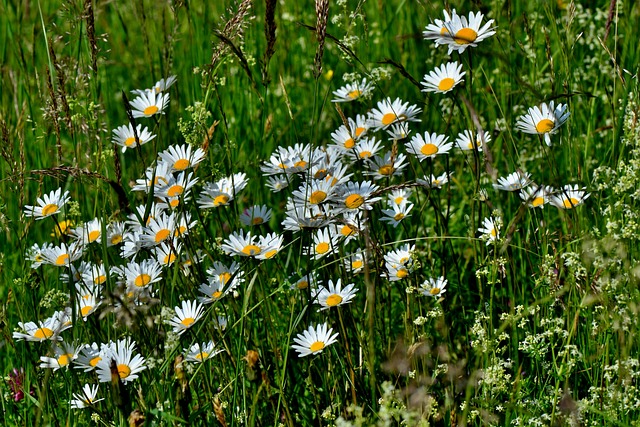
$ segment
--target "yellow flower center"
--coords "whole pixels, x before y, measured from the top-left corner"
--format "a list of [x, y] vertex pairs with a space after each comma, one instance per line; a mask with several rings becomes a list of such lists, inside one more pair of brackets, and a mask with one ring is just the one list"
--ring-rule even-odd
[[391, 124], [392, 123], [397, 119], [397, 115], [394, 113], [386, 113], [388, 114], [384, 114], [381, 120], [382, 124], [386, 126]]
[[60, 355], [57, 360], [58, 364], [61, 366], [66, 366], [71, 362], [73, 355], [68, 353], [66, 354]]
[[385, 165], [384, 165], [379, 168], [379, 173], [382, 175], [388, 176], [393, 174], [395, 170], [394, 166], [389, 164]]
[[57, 204], [46, 204], [42, 209], [42, 216], [48, 216], [54, 214], [59, 208]]
[[296, 286], [298, 290], [299, 289], [306, 289], [309, 285], [308, 281], [304, 280], [302, 280], [298, 282]]
[[221, 205], [225, 205], [227, 204], [229, 200], [229, 196], [225, 194], [217, 196], [213, 199], [213, 203], [214, 207], [217, 207]]
[[438, 148], [436, 145], [428, 143], [428, 144], [423, 145], [421, 149], [420, 148], [421, 153], [425, 155], [426, 156], [430, 156], [435, 154], [438, 152]]
[[100, 231], [96, 230], [92, 230], [94, 231], [89, 232], [88, 239], [89, 243], [96, 241], [100, 236]]
[[93, 306], [90, 306], [86, 305], [88, 306], [83, 306], [81, 309], [81, 314], [84, 318], [85, 317], [89, 315], [93, 308]]
[[356, 260], [351, 263], [352, 270], [353, 269], [355, 270], [361, 268], [363, 265], [363, 261], [359, 260]]
[[117, 370], [120, 378], [123, 379], [127, 378], [131, 373], [131, 369], [128, 365], [124, 364], [121, 364], [117, 365]]
[[97, 356], [93, 358], [88, 362], [89, 365], [93, 367], [97, 366], [97, 365], [102, 359], [102, 357], [98, 356]]
[[319, 254], [323, 254], [329, 251], [330, 247], [330, 245], [329, 244], [325, 242], [322, 242], [317, 245], [316, 244], [315, 252]]
[[294, 164], [295, 167], [302, 168], [306, 167], [308, 163], [302, 159]]
[[135, 286], [141, 288], [139, 287], [144, 287], [148, 285], [152, 279], [150, 275], [143, 273], [142, 273], [135, 278], [134, 283]]
[[167, 193], [169, 197], [175, 197], [180, 195], [183, 193], [184, 189], [185, 188], [180, 185], [177, 184], [170, 187]]
[[554, 123], [552, 120], [548, 119], [541, 119], [536, 125], [536, 131], [540, 134], [542, 134], [550, 132], [554, 127]]
[[59, 266], [66, 265], [68, 262], [69, 258], [69, 254], [67, 254], [65, 253], [58, 256], [55, 261], [55, 264]]
[[348, 138], [350, 139], [345, 140], [343, 144], [343, 145], [346, 149], [350, 149], [354, 147], [355, 143], [354, 139], [352, 138]]
[[370, 151], [368, 151], [364, 150], [366, 151], [362, 151], [359, 153], [359, 157], [364, 159], [372, 156], [372, 152]]
[[180, 202], [179, 198], [174, 198], [169, 201], [169, 205], [173, 208], [177, 207], [180, 203]]
[[497, 232], [495, 228], [492, 228], [490, 231], [490, 235], [493, 237], [496, 237], [497, 236]]
[[401, 212], [397, 213], [394, 217], [394, 220], [397, 221], [399, 221], [403, 219], [405, 215]]
[[[367, 129], [363, 127], [357, 127], [355, 130], [355, 135], [356, 137], [360, 137], [360, 135]], [[349, 146], [348, 148], [350, 148]]]
[[251, 220], [252, 225], [259, 225], [263, 223], [264, 221], [263, 217], [257, 216]]
[[231, 278], [232, 274], [228, 272], [224, 272], [219, 275], [219, 279], [221, 282], [222, 283], [226, 285]]
[[133, 146], [136, 140], [135, 141], [135, 137], [131, 136], [132, 137], [128, 137], [124, 142], [124, 145], [128, 147], [129, 147]]
[[119, 234], [118, 234], [111, 236], [111, 240], [110, 240], [112, 245], [116, 245], [122, 242], [123, 238], [123, 236]]
[[325, 347], [325, 343], [320, 341], [315, 341], [317, 342], [312, 343], [310, 347], [309, 348], [311, 352], [316, 352], [321, 350]]
[[106, 275], [100, 275], [95, 278], [94, 279], [94, 283], [100, 285], [106, 282]]
[[470, 141], [468, 145], [468, 149], [474, 149], [482, 146], [482, 141], [478, 140], [479, 141]]
[[401, 279], [407, 277], [409, 273], [408, 270], [404, 269], [399, 269], [398, 271], [397, 269], [396, 276]]
[[454, 37], [454, 41], [458, 44], [462, 45], [469, 44], [473, 42], [477, 39], [478, 34], [472, 29], [467, 27], [463, 28], [456, 33]]
[[174, 163], [173, 168], [180, 171], [184, 170], [190, 166], [190, 161], [187, 159], [179, 159]]
[[215, 291], [211, 296], [212, 298], [217, 300], [218, 299], [222, 296], [223, 292], [221, 291]]
[[261, 252], [261, 248], [255, 245], [251, 244], [244, 246], [244, 248], [240, 251], [243, 253], [248, 256], [250, 256], [259, 255]]
[[171, 233], [170, 234], [170, 230], [165, 228], [158, 231], [155, 236], [155, 242], [158, 243], [163, 241], [169, 237]]
[[450, 90], [454, 85], [455, 84], [455, 80], [453, 78], [447, 77], [443, 79], [442, 79], [438, 85], [438, 89], [443, 92], [446, 91]]
[[42, 340], [50, 338], [53, 335], [54, 331], [48, 328], [44, 327], [36, 330], [34, 334], [34, 337]]
[[166, 265], [168, 265], [172, 263], [176, 260], [177, 256], [173, 253], [170, 253], [164, 257], [163, 262]]
[[430, 289], [429, 293], [432, 295], [438, 295], [440, 293], [441, 289], [437, 287], [434, 287]]
[[275, 249], [269, 251], [264, 254], [265, 259], [270, 259], [277, 254], [278, 251]]
[[542, 197], [536, 197], [531, 203], [531, 204], [533, 207], [537, 207], [543, 205], [544, 203], [544, 198]]
[[187, 317], [183, 319], [182, 319], [180, 323], [186, 328], [188, 328], [195, 323], [195, 319], [192, 317]]
[[342, 296], [341, 296], [337, 294], [331, 294], [326, 300], [326, 302], [327, 306], [331, 307], [339, 305], [343, 300]]
[[207, 359], [209, 357], [209, 353], [204, 351], [201, 352], [194, 356], [194, 358], [200, 361]]
[[355, 89], [355, 90], [350, 91], [347, 95], [349, 98], [354, 99], [358, 98], [362, 93], [359, 89]]
[[358, 231], [356, 227], [350, 224], [345, 224], [340, 230], [342, 235], [346, 237], [357, 234], [357, 230]]
[[347, 208], [351, 209], [355, 209], [361, 206], [364, 202], [364, 198], [358, 194], [350, 194], [345, 200], [345, 204]]
[[580, 202], [578, 199], [571, 197], [572, 198], [568, 198], [563, 201], [563, 204], [566, 209], [570, 209], [580, 204]]
[[397, 205], [399, 205], [405, 200], [403, 196], [399, 196], [394, 199], [394, 203]]
[[308, 201], [312, 204], [319, 204], [323, 202], [326, 198], [328, 194], [323, 191], [319, 190], [315, 190], [311, 195]]
[[150, 116], [158, 112], [159, 108], [157, 106], [153, 105], [147, 107], [143, 110], [143, 114], [147, 116]]

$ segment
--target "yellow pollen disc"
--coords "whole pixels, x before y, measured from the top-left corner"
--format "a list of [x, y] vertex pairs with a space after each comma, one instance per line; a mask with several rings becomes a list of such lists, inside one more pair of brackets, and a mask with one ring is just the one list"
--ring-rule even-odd
[[194, 356], [194, 358], [201, 361], [206, 359], [209, 357], [209, 353], [203, 351]]
[[442, 79], [438, 85], [438, 89], [441, 91], [447, 91], [451, 89], [454, 85], [456, 81], [452, 78], [448, 77], [443, 79]]
[[397, 213], [394, 217], [394, 220], [399, 221], [403, 219], [405, 215], [402, 213], [401, 212]]
[[100, 275], [94, 279], [94, 283], [100, 285], [106, 282], [106, 275]]
[[263, 223], [264, 221], [265, 220], [261, 217], [257, 216], [258, 217], [254, 217], [251, 222], [252, 225], [259, 225]]
[[182, 194], [184, 190], [184, 186], [183, 188], [182, 186], [177, 184], [170, 187], [167, 193], [169, 197], [174, 197], [178, 196]]
[[51, 329], [44, 327], [45, 328], [40, 328], [35, 331], [34, 336], [35, 338], [42, 339], [46, 339], [50, 338], [53, 334], [54, 333]]
[[191, 317], [186, 317], [188, 318], [185, 318], [180, 322], [183, 326], [187, 328], [191, 326], [191, 325], [195, 323], [195, 319]]
[[324, 178], [327, 174], [327, 170], [325, 169], [319, 169], [315, 172], [314, 177], [316, 179], [320, 179]]
[[405, 258], [402, 258], [398, 261], [402, 264], [406, 264], [409, 259], [408, 257], [403, 257]]
[[278, 251], [274, 249], [274, 250], [269, 251], [264, 254], [265, 259], [270, 259], [277, 254]]
[[397, 271], [396, 276], [399, 278], [404, 278], [408, 276], [408, 270], [404, 269], [401, 269]]
[[81, 308], [81, 313], [83, 317], [85, 317], [90, 313], [93, 308], [93, 306], [85, 306]]
[[66, 354], [62, 354], [64, 355], [59, 356], [57, 360], [58, 364], [61, 366], [66, 366], [70, 363], [72, 355]]
[[306, 167], [308, 163], [302, 159], [294, 164], [295, 167], [302, 168]]
[[343, 145], [346, 149], [350, 149], [354, 147], [355, 143], [356, 142], [352, 139], [354, 138], [350, 138], [345, 141], [344, 141]]
[[55, 213], [59, 208], [57, 204], [46, 204], [42, 209], [42, 215], [45, 216], [51, 215]]
[[283, 169], [287, 169], [288, 166], [286, 164], [282, 163], [281, 162], [278, 166], [279, 168], [285, 170]]
[[135, 137], [131, 136], [133, 137], [129, 137], [124, 141], [124, 145], [128, 147], [131, 147], [135, 142]]
[[442, 27], [440, 31], [441, 36], [442, 35], [446, 35], [445, 34], [449, 33], [449, 32], [446, 27]]
[[143, 273], [136, 277], [134, 281], [134, 285], [137, 287], [143, 287], [147, 286], [150, 282], [151, 280], [151, 276], [147, 274]]
[[168, 229], [162, 229], [156, 233], [155, 238], [155, 242], [158, 243], [163, 241], [169, 237], [170, 235], [170, 230]]
[[577, 199], [572, 197], [572, 198], [565, 199], [563, 202], [564, 207], [568, 209], [569, 209], [576, 206], [580, 204], [580, 201]]
[[492, 237], [496, 237], [497, 236], [497, 232], [495, 228], [492, 228], [490, 232], [490, 234]]
[[544, 200], [543, 197], [536, 197], [531, 203], [531, 204], [533, 207], [537, 207], [542, 205], [544, 204]]
[[117, 366], [117, 370], [120, 378], [122, 379], [126, 378], [131, 374], [131, 370], [129, 366], [125, 364], [120, 364]]
[[102, 357], [98, 356], [97, 356], [93, 358], [88, 362], [90, 366], [95, 367], [102, 359]]
[[316, 245], [315, 252], [319, 254], [323, 254], [329, 251], [330, 247], [329, 243], [323, 242]]
[[34, 259], [34, 261], [38, 262], [42, 262], [44, 259], [42, 255], [41, 254], [37, 254]]
[[248, 256], [250, 256], [259, 255], [261, 252], [261, 248], [255, 245], [251, 244], [244, 246], [244, 248], [240, 251], [243, 253]]
[[404, 201], [404, 197], [400, 196], [394, 199], [394, 203], [398, 205], [399, 205]]
[[438, 295], [440, 292], [441, 291], [440, 288], [434, 287], [435, 288], [431, 288], [429, 292], [430, 292], [431, 295]]
[[221, 205], [225, 205], [227, 204], [229, 200], [229, 196], [225, 195], [220, 195], [214, 198], [213, 203], [214, 207], [217, 207]]
[[[360, 135], [367, 129], [363, 127], [357, 127], [355, 130], [355, 135], [356, 137], [360, 137]], [[348, 148], [350, 148], [349, 146]]]
[[482, 141], [478, 140], [479, 141], [470, 141], [468, 145], [468, 149], [474, 149], [482, 146]]
[[384, 165], [379, 168], [379, 173], [386, 176], [391, 175], [394, 173], [395, 169], [392, 165]]
[[326, 199], [327, 195], [324, 191], [319, 190], [315, 190], [311, 195], [308, 201], [312, 204], [317, 204], [321, 203]]
[[92, 231], [91, 231], [88, 236], [88, 240], [90, 243], [96, 241], [100, 236], [100, 231], [96, 230]]
[[342, 235], [346, 237], [357, 234], [357, 229], [356, 227], [349, 224], [347, 224], [343, 226], [340, 231]]
[[372, 152], [370, 151], [362, 151], [359, 153], [359, 157], [365, 159], [363, 158], [368, 158], [372, 156]]
[[123, 238], [121, 234], [120, 236], [119, 234], [111, 237], [111, 241], [110, 239], [112, 245], [116, 245], [122, 242]]
[[56, 265], [61, 266], [67, 264], [69, 257], [69, 255], [65, 253], [66, 254], [62, 254], [57, 257], [55, 263]]
[[210, 296], [215, 299], [219, 299], [222, 295], [223, 293], [220, 291], [216, 291]]
[[224, 272], [219, 275], [219, 279], [222, 283], [226, 285], [231, 278], [232, 274], [228, 272]]
[[159, 108], [157, 106], [153, 105], [147, 107], [143, 110], [143, 114], [147, 116], [150, 116], [158, 112]]
[[364, 202], [364, 198], [358, 194], [350, 194], [345, 200], [345, 204], [347, 208], [351, 209], [355, 209], [361, 206]]
[[476, 31], [470, 28], [466, 27], [467, 28], [463, 28], [456, 33], [454, 37], [454, 41], [458, 44], [462, 45], [471, 43], [475, 41], [478, 35], [477, 35]]
[[311, 352], [316, 352], [321, 350], [325, 347], [325, 343], [320, 341], [317, 341], [312, 344], [311, 345], [309, 348]]
[[360, 90], [356, 89], [351, 91], [346, 95], [350, 98], [353, 99], [354, 99], [358, 98], [362, 93]]
[[398, 117], [393, 113], [386, 113], [388, 114], [384, 114], [381, 120], [382, 124], [386, 126], [389, 125], [395, 121]]
[[165, 256], [163, 260], [165, 265], [171, 264], [172, 263], [176, 260], [177, 256], [174, 254], [172, 253], [166, 256]]
[[308, 281], [304, 280], [300, 281], [296, 284], [297, 289], [306, 289], [309, 285]]
[[339, 305], [343, 300], [342, 296], [341, 296], [337, 294], [331, 294], [326, 300], [326, 304], [331, 307]]
[[173, 208], [177, 207], [180, 203], [180, 200], [177, 198], [170, 200], [169, 205]]
[[355, 260], [357, 261], [353, 261], [351, 264], [352, 269], [358, 269], [362, 267], [363, 266], [363, 262], [360, 260]]
[[548, 119], [543, 119], [537, 123], [536, 126], [536, 131], [540, 134], [548, 133], [548, 132], [552, 130], [554, 126], [554, 122], [552, 120]]
[[430, 156], [435, 154], [438, 153], [438, 148], [436, 145], [432, 144], [426, 144], [422, 146], [420, 150], [422, 154], [426, 156]]
[[190, 161], [187, 159], [179, 159], [174, 163], [173, 168], [180, 171], [184, 170], [190, 166]]

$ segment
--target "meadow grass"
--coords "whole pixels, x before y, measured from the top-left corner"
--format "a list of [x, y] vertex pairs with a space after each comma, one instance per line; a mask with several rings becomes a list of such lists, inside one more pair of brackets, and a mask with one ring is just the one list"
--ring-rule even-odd
[[[0, 223], [4, 232], [0, 255], [0, 275], [3, 375], [1, 424], [6, 425], [333, 425], [337, 426], [386, 425], [640, 425], [638, 290], [640, 144], [637, 27], [640, 9], [635, 2], [514, 1], [438, 2], [413, 1], [219, 2], [10, 2], [0, 2], [0, 146]], [[400, 170], [397, 175], [337, 148], [332, 133], [358, 115], [371, 118], [385, 98], [400, 99], [421, 111], [404, 122], [409, 134], [392, 136], [372, 124], [355, 148], [371, 137], [382, 143], [378, 154]], [[481, 11], [496, 33], [459, 54], [422, 37], [426, 26], [454, 9], [462, 16]], [[161, 214], [152, 205], [170, 200], [161, 180], [181, 179], [179, 170], [155, 168], [160, 153], [186, 145], [203, 160], [184, 171], [198, 181]], [[485, 132], [482, 151], [458, 149], [421, 160], [407, 145], [419, 135], [436, 132], [453, 143], [464, 130]], [[529, 108], [552, 102], [565, 105], [571, 116], [549, 137], [524, 133], [515, 126]], [[158, 92], [171, 98], [162, 115], [130, 118], [137, 95], [130, 91], [148, 88], [172, 75], [176, 83]], [[423, 93], [425, 74], [452, 60], [460, 63], [464, 80], [447, 93]], [[515, 172], [529, 177], [524, 184], [530, 190], [552, 187], [542, 207], [529, 207], [535, 198], [495, 189], [499, 179]], [[124, 152], [113, 141], [113, 129], [136, 122], [156, 137]], [[70, 195], [60, 212], [37, 220], [28, 206], [57, 189]], [[353, 102], [333, 103], [337, 89], [366, 78], [372, 88]], [[164, 246], [175, 259], [146, 278], [124, 270], [164, 259], [156, 250]], [[45, 244], [61, 247], [79, 242], [78, 257], [58, 266]], [[262, 224], [244, 225], [241, 215], [256, 204], [271, 208], [271, 218]], [[375, 186], [353, 210], [346, 195], [351, 186], [369, 181]], [[292, 204], [300, 208], [305, 221], [323, 224], [292, 231]], [[310, 196], [322, 183], [343, 177], [343, 184], [320, 187], [331, 194], [324, 201]], [[396, 226], [384, 210], [412, 207]], [[449, 178], [439, 186], [425, 183], [432, 174]], [[266, 186], [272, 177], [281, 177], [280, 192]], [[183, 220], [184, 230], [157, 222]], [[112, 226], [127, 221], [126, 230], [114, 234]], [[83, 358], [102, 358], [95, 370]], [[143, 191], [131, 190], [140, 179]]]

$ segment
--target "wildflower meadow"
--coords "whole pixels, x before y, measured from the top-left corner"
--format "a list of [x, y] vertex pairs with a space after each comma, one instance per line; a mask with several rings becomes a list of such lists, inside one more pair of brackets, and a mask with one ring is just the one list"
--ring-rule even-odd
[[638, 84], [640, 4], [632, 0], [316, 1], [4, 1], [0, 2], [0, 281], [1, 426], [59, 426], [640, 426], [640, 88]]

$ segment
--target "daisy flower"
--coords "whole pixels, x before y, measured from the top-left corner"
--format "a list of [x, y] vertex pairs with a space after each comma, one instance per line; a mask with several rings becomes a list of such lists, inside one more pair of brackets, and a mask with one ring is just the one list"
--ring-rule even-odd
[[365, 181], [361, 183], [355, 182], [349, 182], [339, 188], [338, 194], [334, 198], [334, 200], [347, 210], [371, 210], [373, 204], [381, 199], [381, 197], [372, 197], [372, 194], [380, 188], [370, 181]]
[[19, 328], [24, 332], [13, 332], [12, 337], [17, 340], [38, 341], [53, 340], [62, 341], [62, 337], [58, 336], [61, 332], [71, 327], [71, 323], [69, 322], [66, 313], [60, 311], [43, 321], [22, 323], [23, 322], [18, 322]]
[[550, 135], [556, 133], [559, 127], [566, 122], [570, 114], [565, 104], [560, 104], [556, 107], [553, 100], [549, 104], [543, 103], [539, 106], [530, 107], [527, 113], [519, 117], [515, 125], [517, 129], [525, 133], [544, 135], [545, 142], [549, 147], [551, 144]]
[[341, 125], [336, 131], [332, 132], [331, 136], [333, 144], [332, 147], [336, 147], [340, 150], [344, 152], [353, 149], [356, 143], [356, 139], [352, 133], [345, 125]]
[[62, 189], [60, 188], [49, 193], [49, 194], [37, 199], [37, 206], [25, 205], [24, 210], [25, 217], [35, 217], [37, 221], [53, 215], [59, 213], [61, 208], [70, 200], [69, 191], [62, 193]]
[[446, 290], [447, 280], [442, 276], [435, 279], [431, 278], [423, 282], [420, 286], [419, 291], [422, 295], [435, 297], [437, 298], [447, 291]]
[[321, 308], [317, 311], [322, 311], [334, 307], [350, 303], [359, 289], [353, 284], [349, 284], [343, 290], [341, 284], [341, 279], [338, 279], [334, 285], [333, 281], [330, 279], [327, 287], [320, 286], [317, 293], [317, 304], [321, 304]]
[[138, 354], [134, 355], [135, 343], [128, 338], [104, 346], [102, 359], [96, 364], [96, 371], [100, 382], [111, 382], [112, 378], [111, 365], [114, 364], [120, 380], [125, 384], [138, 378], [138, 373], [146, 369], [145, 358]]
[[400, 153], [394, 156], [390, 150], [384, 157], [376, 156], [372, 159], [368, 159], [366, 163], [370, 171], [365, 172], [366, 175], [371, 175], [376, 180], [389, 178], [393, 176], [400, 176], [407, 165], [405, 154]]
[[112, 142], [122, 147], [123, 154], [128, 149], [132, 149], [139, 145], [139, 147], [154, 139], [156, 136], [149, 131], [147, 127], [142, 128], [142, 124], [138, 124], [135, 129], [135, 134], [132, 124], [123, 125], [113, 130]]
[[79, 369], [83, 369], [85, 373], [95, 370], [96, 366], [102, 359], [103, 353], [98, 344], [94, 342], [90, 345], [84, 345], [80, 350], [77, 358], [74, 363], [74, 368]]
[[232, 256], [255, 257], [259, 256], [263, 250], [258, 244], [257, 237], [252, 235], [250, 231], [245, 235], [243, 229], [238, 232], [234, 232], [225, 240], [221, 246], [222, 250], [228, 255]]
[[347, 271], [353, 274], [360, 273], [364, 268], [365, 263], [364, 254], [361, 250], [350, 254], [347, 254], [343, 260], [344, 265]]
[[178, 260], [178, 255], [182, 252], [182, 247], [180, 243], [176, 245], [170, 245], [163, 241], [161, 244], [153, 248], [153, 252], [157, 260], [162, 267], [167, 267], [171, 265]]
[[448, 136], [425, 132], [424, 135], [417, 134], [405, 145], [407, 152], [416, 155], [420, 161], [429, 158], [434, 158], [436, 155], [448, 153], [453, 144], [448, 141]]
[[410, 216], [409, 213], [413, 208], [414, 206], [412, 203], [407, 202], [399, 204], [392, 204], [390, 209], [381, 210], [384, 216], [379, 219], [384, 222], [387, 222], [392, 225], [396, 228], [402, 220]]
[[213, 341], [211, 341], [204, 343], [198, 343], [194, 344], [188, 349], [184, 349], [183, 351], [185, 354], [185, 361], [195, 363], [201, 363], [224, 351], [223, 349], [217, 349]]
[[169, 102], [169, 94], [158, 93], [157, 95], [154, 91], [145, 91], [145, 92], [136, 97], [130, 104], [132, 109], [132, 114], [134, 118], [147, 117], [151, 117], [157, 114], [164, 114], [164, 110]]
[[141, 191], [149, 193], [152, 188], [156, 191], [166, 186], [172, 177], [172, 164], [164, 161], [159, 161], [155, 166], [151, 166], [146, 169], [144, 179], [137, 179], [135, 184], [132, 188], [133, 191]]
[[67, 267], [71, 265], [71, 263], [81, 258], [82, 254], [82, 245], [75, 241], [70, 244], [63, 243], [59, 246], [48, 247], [48, 248], [42, 250], [42, 255], [44, 259], [44, 263], [60, 267]]
[[158, 217], [150, 218], [148, 226], [144, 227], [140, 236], [143, 247], [149, 247], [157, 245], [161, 243], [169, 241], [173, 238], [176, 228], [176, 219], [173, 213], [168, 215], [163, 212]]
[[77, 310], [78, 314], [82, 317], [84, 321], [87, 321], [88, 316], [96, 311], [97, 308], [101, 305], [102, 301], [96, 295], [92, 294], [88, 294], [84, 297], [79, 298], [77, 306]]
[[179, 335], [181, 335], [194, 325], [199, 319], [201, 319], [204, 312], [204, 306], [195, 301], [182, 301], [182, 307], [175, 306], [175, 316], [166, 322], [173, 326], [173, 331]]
[[368, 97], [372, 93], [374, 89], [373, 83], [367, 82], [367, 78], [363, 78], [361, 82], [350, 83], [333, 92], [335, 97], [331, 102], [349, 102]]
[[171, 165], [173, 172], [180, 172], [193, 167], [203, 161], [206, 156], [205, 152], [201, 148], [197, 148], [194, 150], [190, 144], [184, 144], [182, 145], [172, 145], [158, 155], [161, 160]]
[[502, 221], [501, 218], [488, 217], [483, 219], [483, 226], [478, 229], [478, 232], [482, 233], [481, 239], [486, 240], [486, 245], [489, 245], [493, 242], [497, 241], [500, 237], [499, 233], [499, 229], [502, 225]]
[[322, 279], [318, 279], [316, 270], [297, 278], [289, 277], [289, 281], [291, 284], [290, 289], [295, 290], [304, 290], [310, 288], [312, 295], [315, 295], [317, 292], [317, 287], [322, 283]]
[[240, 214], [239, 218], [241, 223], [246, 226], [256, 226], [268, 223], [271, 218], [272, 214], [272, 210], [265, 205], [257, 205], [246, 209]]
[[177, 75], [172, 75], [165, 79], [164, 78], [156, 82], [154, 86], [150, 88], [142, 90], [138, 89], [130, 91], [136, 95], [141, 95], [147, 92], [151, 91], [157, 93], [163, 92], [173, 85], [177, 80]]
[[448, 54], [451, 54], [454, 50], [461, 54], [465, 51], [467, 47], [477, 47], [477, 44], [496, 33], [494, 26], [492, 29], [493, 18], [481, 27], [484, 16], [481, 12], [474, 13], [470, 12], [468, 18], [453, 13], [450, 20], [443, 23], [443, 25], [446, 30], [444, 35], [439, 39], [441, 43], [448, 45]]
[[455, 143], [457, 147], [464, 151], [476, 149], [481, 152], [484, 148], [485, 144], [491, 141], [491, 136], [487, 133], [483, 131], [480, 131], [476, 133], [470, 130], [466, 130], [458, 134]]
[[322, 210], [316, 205], [299, 206], [292, 202], [287, 204], [286, 216], [282, 223], [282, 225], [285, 230], [296, 232], [305, 229], [314, 229], [326, 227], [328, 225], [332, 222], [331, 217], [327, 212]]
[[410, 105], [408, 102], [403, 102], [401, 99], [397, 98], [392, 102], [390, 98], [377, 102], [377, 108], [372, 109], [368, 114], [368, 117], [372, 127], [376, 129], [376, 130], [385, 129], [395, 123], [409, 121], [418, 122], [422, 121], [416, 117], [423, 110], [414, 105]]
[[[425, 31], [423, 31], [423, 37], [427, 40], [434, 40], [437, 45], [446, 43], [440, 39], [446, 36], [448, 33], [445, 23], [451, 21], [451, 16], [447, 10], [443, 10], [444, 20], [439, 19], [435, 19], [433, 23], [429, 24], [425, 27]], [[454, 10], [453, 8], [452, 15], [457, 16], [455, 8]]]
[[51, 243], [46, 242], [41, 246], [35, 243], [27, 250], [26, 255], [27, 260], [31, 262], [30, 268], [35, 269], [40, 267], [44, 263], [47, 261], [44, 259], [43, 252], [47, 250], [51, 249], [55, 246]]
[[317, 354], [323, 351], [323, 349], [337, 341], [338, 333], [332, 335], [333, 329], [328, 327], [326, 323], [310, 327], [302, 333], [297, 335], [294, 339], [294, 344], [291, 348], [298, 352], [298, 357], [304, 357], [313, 354]]
[[463, 77], [467, 73], [462, 71], [462, 65], [456, 61], [441, 65], [440, 67], [437, 67], [428, 74], [424, 75], [424, 79], [420, 84], [425, 87], [421, 92], [429, 92], [446, 93], [452, 90], [457, 85], [463, 81]]
[[149, 286], [162, 280], [162, 267], [159, 262], [153, 259], [147, 259], [140, 262], [129, 262], [126, 266], [115, 269], [124, 279], [128, 290], [140, 290]]
[[41, 356], [39, 361], [43, 362], [38, 366], [41, 368], [50, 368], [55, 371], [64, 367], [68, 368], [71, 363], [77, 358], [81, 347], [76, 347], [63, 341], [59, 345], [54, 347], [55, 357], [49, 357]]
[[433, 174], [429, 177], [423, 175], [423, 179], [416, 179], [417, 183], [426, 187], [439, 189], [443, 187], [449, 180], [449, 173], [445, 172], [437, 177]]
[[591, 195], [585, 191], [585, 188], [580, 188], [577, 184], [572, 187], [571, 185], [565, 185], [557, 194], [550, 196], [550, 203], [555, 206], [561, 209], [571, 209], [580, 205]]
[[81, 273], [82, 281], [88, 286], [94, 287], [96, 286], [103, 285], [107, 280], [107, 275], [104, 264], [91, 264], [90, 267]]
[[331, 195], [334, 191], [331, 181], [323, 180], [313, 180], [310, 182], [303, 182], [299, 189], [292, 192], [293, 200], [296, 205], [305, 205], [309, 204], [314, 205], [318, 205], [330, 200]]
[[83, 388], [81, 393], [73, 393], [73, 398], [70, 402], [70, 407], [73, 409], [81, 409], [89, 407], [100, 401], [104, 400], [104, 398], [96, 399], [99, 387], [96, 383], [96, 385], [85, 384]]
[[525, 173], [518, 171], [510, 174], [506, 177], [502, 177], [498, 178], [498, 183], [493, 185], [494, 189], [506, 191], [516, 191], [528, 186], [531, 181], [530, 178], [530, 173]]
[[411, 131], [410, 127], [408, 122], [401, 122], [399, 123], [395, 123], [385, 130], [390, 137], [394, 141], [405, 139], [410, 135]]
[[87, 245], [94, 242], [99, 243], [101, 242], [102, 226], [102, 222], [97, 218], [92, 219], [94, 220], [89, 221], [74, 229], [70, 232], [71, 236], [80, 241], [81, 241], [83, 245]]
[[242, 189], [244, 189], [248, 182], [245, 173], [237, 173], [227, 177], [223, 178], [215, 182], [209, 182], [205, 183], [204, 187], [197, 201], [200, 209], [212, 208], [229, 205], [229, 204]]
[[116, 221], [108, 224], [106, 229], [107, 235], [107, 246], [109, 247], [121, 244], [124, 238], [125, 226], [125, 222]]
[[387, 195], [388, 202], [394, 204], [399, 205], [408, 202], [412, 194], [411, 188], [402, 188], [396, 189], [391, 191], [391, 193]]
[[386, 277], [391, 281], [397, 281], [406, 278], [413, 271], [414, 265], [412, 258], [413, 254], [415, 251], [415, 245], [411, 245], [408, 243], [398, 249], [390, 251], [384, 255], [385, 264], [388, 274], [382, 274], [382, 277]]
[[288, 187], [289, 183], [287, 179], [273, 176], [267, 178], [267, 182], [266, 185], [273, 193], [279, 192], [284, 189]]
[[313, 241], [310, 246], [304, 249], [304, 253], [313, 257], [313, 259], [319, 259], [336, 251], [340, 240], [340, 236], [331, 232], [327, 227], [326, 229], [316, 231], [313, 236]]
[[230, 284], [230, 280], [234, 283], [234, 288], [245, 281], [244, 276], [244, 271], [240, 269], [240, 263], [234, 262], [229, 266], [228, 266], [219, 261], [215, 261], [212, 267], [206, 270], [208, 276], [211, 281], [219, 282], [225, 285]]
[[357, 238], [365, 227], [366, 219], [363, 218], [362, 211], [358, 210], [353, 210], [351, 211], [345, 211], [342, 216], [342, 219], [338, 219], [335, 225], [335, 233], [343, 238], [345, 244]]
[[349, 157], [351, 157], [355, 160], [365, 160], [371, 158], [377, 154], [382, 147], [381, 142], [372, 137], [361, 140], [352, 151], [348, 152]]
[[[186, 195], [194, 185], [198, 182], [198, 178], [194, 178], [192, 172], [182, 172], [175, 176], [171, 175], [163, 185], [158, 186], [159, 188], [154, 191], [154, 195], [159, 198], [178, 200]], [[173, 208], [177, 207], [178, 203], [168, 203]]]
[[531, 186], [523, 189], [519, 194], [520, 197], [526, 205], [532, 208], [538, 207], [541, 208], [550, 201], [551, 194], [553, 191], [551, 187], [545, 186]]
[[260, 237], [258, 241], [258, 246], [260, 246], [262, 250], [260, 254], [255, 257], [262, 260], [273, 258], [282, 248], [284, 241], [284, 236], [278, 234], [274, 232]]
[[200, 303], [205, 304], [210, 304], [221, 299], [235, 288], [235, 286], [231, 286], [225, 289], [226, 285], [225, 283], [218, 281], [209, 279], [209, 283], [202, 283], [198, 289], [203, 295], [197, 298]]

